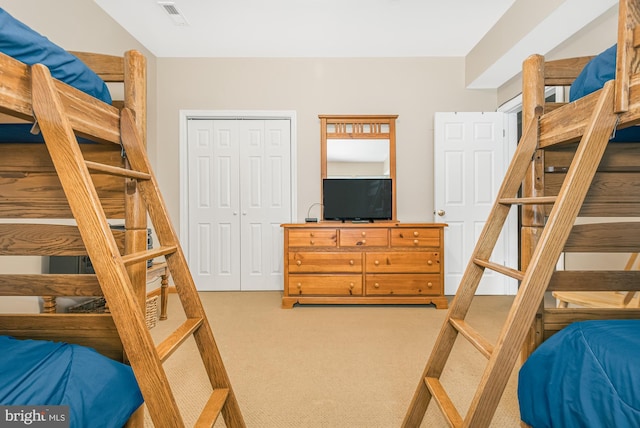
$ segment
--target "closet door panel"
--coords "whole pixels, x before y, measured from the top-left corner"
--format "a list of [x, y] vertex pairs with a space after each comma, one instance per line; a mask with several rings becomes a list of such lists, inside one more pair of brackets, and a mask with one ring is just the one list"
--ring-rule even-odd
[[289, 120], [245, 120], [195, 119], [189, 121], [188, 133], [189, 219], [189, 262], [198, 290], [281, 290], [283, 285], [283, 234], [280, 224], [291, 222], [291, 190], [290, 163], [291, 137]]
[[240, 145], [242, 202], [241, 231], [241, 257], [242, 263], [241, 290], [276, 290], [282, 288], [282, 246], [283, 238], [280, 226], [283, 218], [289, 218], [290, 204], [282, 202], [285, 194], [289, 200], [290, 125], [288, 120], [251, 120], [240, 123]]

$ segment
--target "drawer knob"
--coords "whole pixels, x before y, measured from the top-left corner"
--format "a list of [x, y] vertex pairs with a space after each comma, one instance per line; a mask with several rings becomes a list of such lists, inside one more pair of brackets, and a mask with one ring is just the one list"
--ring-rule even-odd
[[315, 244], [315, 241], [314, 240], [310, 240], [310, 244], [313, 245]]
[[427, 285], [428, 288], [433, 288], [433, 284], [432, 282], [428, 282]]
[[419, 236], [419, 232], [418, 231], [414, 231], [413, 235], [415, 236], [413, 237], [418, 237]]
[[300, 289], [301, 289], [302, 285], [299, 281], [297, 284], [297, 288]]
[[310, 237], [314, 237], [315, 236], [313, 232], [310, 232], [309, 236], [310, 234]]
[[366, 240], [364, 239], [361, 240], [361, 245], [365, 245], [366, 244]]
[[375, 282], [377, 283], [374, 283], [374, 288], [379, 288], [380, 287], [379, 283]]
[[302, 263], [299, 259], [297, 262], [296, 260], [296, 265], [301, 266]]
[[418, 243], [420, 242], [416, 239], [412, 242], [416, 245], [420, 244]]
[[356, 286], [355, 285], [352, 281], [349, 286], [350, 289], [352, 289]]
[[432, 260], [428, 260], [427, 263], [428, 265], [432, 265], [433, 264]]
[[366, 232], [363, 231], [361, 234], [364, 238], [366, 236]]
[[350, 260], [349, 263], [352, 267], [353, 266], [355, 262], [353, 261], [355, 260]]
[[375, 266], [377, 266], [381, 263], [377, 260], [375, 260], [374, 263]]

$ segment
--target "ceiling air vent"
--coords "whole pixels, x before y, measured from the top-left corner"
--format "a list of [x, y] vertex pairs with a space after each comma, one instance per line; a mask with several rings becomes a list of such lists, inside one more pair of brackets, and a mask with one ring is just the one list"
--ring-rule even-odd
[[162, 7], [176, 25], [183, 26], [189, 25], [186, 19], [176, 7], [174, 2], [170, 1], [158, 1], [158, 5]]

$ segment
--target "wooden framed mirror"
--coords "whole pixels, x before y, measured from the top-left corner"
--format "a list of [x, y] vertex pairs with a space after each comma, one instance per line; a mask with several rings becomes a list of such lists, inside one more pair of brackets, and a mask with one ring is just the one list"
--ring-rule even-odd
[[397, 221], [396, 208], [396, 147], [395, 124], [398, 115], [319, 115], [321, 123], [321, 189], [325, 178], [390, 178], [392, 185], [392, 221]]

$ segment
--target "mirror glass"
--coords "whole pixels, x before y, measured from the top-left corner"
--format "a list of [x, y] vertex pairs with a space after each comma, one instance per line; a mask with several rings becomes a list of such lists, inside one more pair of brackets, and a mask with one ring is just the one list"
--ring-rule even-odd
[[327, 139], [326, 166], [327, 178], [380, 177], [390, 177], [390, 141], [387, 139]]

